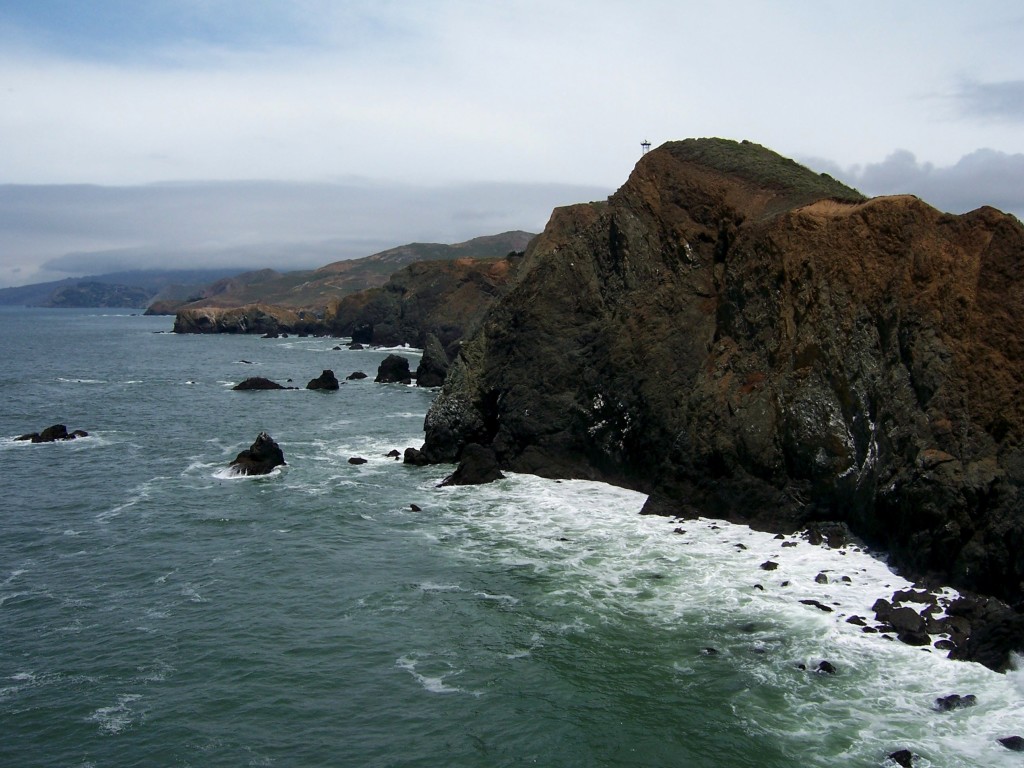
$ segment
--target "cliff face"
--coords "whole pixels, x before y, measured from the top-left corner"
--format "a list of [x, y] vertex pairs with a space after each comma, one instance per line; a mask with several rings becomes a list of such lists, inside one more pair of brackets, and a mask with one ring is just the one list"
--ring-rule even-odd
[[200, 307], [184, 308], [177, 311], [173, 327], [173, 333], [211, 334], [216, 333], [305, 333], [322, 335], [326, 333], [322, 317], [311, 311], [293, 309], [270, 305], [253, 304], [240, 307]]
[[352, 336], [354, 341], [383, 345], [409, 344], [425, 348], [428, 334], [435, 334], [443, 346], [449, 348], [476, 325], [494, 300], [505, 291], [521, 260], [521, 256], [514, 253], [500, 259], [459, 258], [454, 260], [417, 262], [395, 273], [384, 287], [360, 292], [338, 299], [328, 310], [328, 328], [333, 335]]
[[816, 519], [843, 520], [911, 573], [941, 576], [960, 586], [1016, 600], [1024, 596], [1024, 400], [1024, 229], [1016, 219], [986, 207], [962, 216], [943, 214], [913, 197], [866, 198], [754, 144], [692, 139], [665, 145], [643, 157], [625, 185], [607, 201], [559, 209], [527, 251], [514, 286], [491, 307], [478, 332], [464, 345], [441, 394], [427, 415], [425, 453], [434, 461], [452, 461], [470, 441], [491, 445], [506, 468], [546, 475], [604, 478], [652, 492], [652, 510], [711, 514], [770, 528], [794, 528]]

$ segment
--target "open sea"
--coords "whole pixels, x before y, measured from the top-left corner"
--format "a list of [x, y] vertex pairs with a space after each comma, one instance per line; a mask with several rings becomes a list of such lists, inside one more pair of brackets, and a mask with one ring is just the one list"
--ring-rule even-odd
[[[372, 382], [385, 350], [335, 351], [336, 339], [173, 335], [171, 317], [143, 317], [116, 310], [1, 309], [0, 330], [0, 766], [551, 766], [738, 767], [883, 766], [892, 751], [911, 748], [920, 767], [1024, 766], [995, 739], [1024, 732], [1024, 672], [1004, 675], [862, 631], [845, 620], [908, 584], [871, 555], [855, 548], [834, 550], [710, 520], [677, 522], [638, 515], [643, 496], [602, 484], [514, 475], [485, 487], [437, 488], [452, 467], [410, 468], [384, 454], [422, 444], [422, 421], [434, 391]], [[264, 430], [281, 445], [289, 465], [261, 478], [233, 478], [226, 465]], [[256, 374], [300, 387], [329, 367], [341, 379], [360, 369], [370, 378], [344, 383], [339, 392], [289, 391], [233, 392], [231, 385]], [[58, 422], [91, 436], [66, 443], [32, 445], [12, 439]], [[952, 693], [977, 695], [974, 708], [938, 713], [934, 699]], [[812, 671], [824, 659], [835, 665], [835, 676]], [[799, 600], [812, 599], [834, 608], [830, 614]]]

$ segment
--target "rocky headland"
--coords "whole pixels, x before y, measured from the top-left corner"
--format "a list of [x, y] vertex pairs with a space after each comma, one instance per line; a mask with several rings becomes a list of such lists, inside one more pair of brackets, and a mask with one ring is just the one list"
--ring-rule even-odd
[[[1024, 600], [1024, 354], [1024, 228], [1018, 220], [989, 207], [950, 216], [909, 195], [870, 199], [753, 143], [703, 139], [668, 143], [642, 157], [625, 185], [606, 201], [556, 209], [543, 233], [531, 243], [510, 286], [495, 302], [453, 362], [443, 389], [426, 417], [422, 456], [433, 462], [455, 462], [469, 443], [490, 447], [502, 468], [548, 476], [604, 479], [651, 493], [645, 511], [679, 516], [712, 515], [770, 530], [793, 532], [821, 520], [843, 522], [908, 575], [999, 598], [1012, 606]], [[1021, 615], [1001, 604], [1001, 626], [1022, 628]], [[1006, 643], [1024, 646], [1024, 632]]]

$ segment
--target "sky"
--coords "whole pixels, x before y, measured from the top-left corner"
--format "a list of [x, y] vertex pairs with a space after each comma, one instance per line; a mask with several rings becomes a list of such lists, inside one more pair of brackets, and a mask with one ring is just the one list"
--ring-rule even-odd
[[720, 3], [650, 0], [502, 0], [0, 0], [0, 287], [119, 269], [174, 265], [305, 268], [413, 241], [454, 242], [510, 229], [541, 230], [554, 206], [601, 199], [624, 183], [640, 155], [640, 145], [708, 135], [751, 140], [841, 179], [868, 194], [911, 193], [956, 214], [986, 203], [1024, 218], [1024, 7], [1014, 1], [945, 2], [734, 0]]

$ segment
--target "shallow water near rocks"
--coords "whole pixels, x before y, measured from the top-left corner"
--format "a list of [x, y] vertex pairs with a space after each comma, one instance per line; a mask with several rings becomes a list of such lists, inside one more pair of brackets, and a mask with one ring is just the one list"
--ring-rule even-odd
[[[173, 336], [170, 320], [99, 310], [3, 310], [0, 433], [0, 764], [21, 766], [236, 765], [321, 766], [880, 766], [895, 749], [912, 749], [920, 766], [1012, 766], [1021, 760], [995, 740], [1024, 731], [1024, 680], [868, 634], [845, 620], [908, 584], [867, 553], [852, 548], [833, 550], [706, 519], [679, 522], [637, 515], [643, 496], [601, 484], [513, 475], [488, 486], [436, 488], [451, 467], [410, 468], [384, 455], [422, 442], [422, 419], [433, 392], [371, 382], [384, 350], [334, 351], [335, 339]], [[233, 478], [225, 466], [263, 430], [283, 448], [288, 465], [262, 478]], [[359, 369], [371, 378], [344, 383], [338, 392], [232, 392], [230, 386], [253, 374], [301, 387], [327, 367], [341, 379]], [[87, 439], [44, 445], [17, 444], [12, 438], [59, 422], [91, 433]], [[935, 697], [976, 694], [977, 707], [937, 713]], [[809, 671], [824, 659], [836, 666], [835, 676]], [[834, 608], [828, 614], [803, 599]]]

